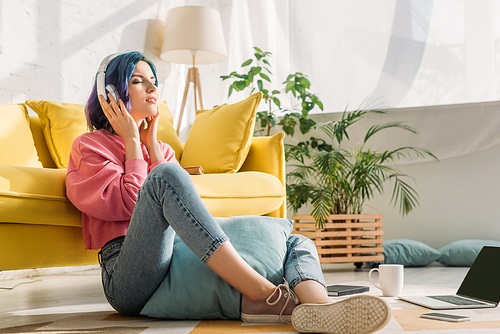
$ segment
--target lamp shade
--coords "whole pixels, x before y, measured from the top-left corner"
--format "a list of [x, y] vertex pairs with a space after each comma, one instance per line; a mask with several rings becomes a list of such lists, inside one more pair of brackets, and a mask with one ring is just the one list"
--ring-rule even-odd
[[166, 61], [175, 63], [192, 64], [195, 55], [197, 64], [205, 64], [219, 62], [227, 58], [221, 20], [219, 12], [212, 8], [197, 6], [185, 6], [171, 9], [167, 15], [161, 58]]

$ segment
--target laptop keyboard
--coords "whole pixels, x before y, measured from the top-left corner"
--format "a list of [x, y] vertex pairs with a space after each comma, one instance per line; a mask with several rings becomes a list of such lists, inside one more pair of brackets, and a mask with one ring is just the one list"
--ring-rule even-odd
[[476, 301], [463, 298], [453, 295], [444, 295], [442, 296], [427, 296], [429, 297], [438, 300], [450, 303], [456, 305], [486, 305], [486, 303]]

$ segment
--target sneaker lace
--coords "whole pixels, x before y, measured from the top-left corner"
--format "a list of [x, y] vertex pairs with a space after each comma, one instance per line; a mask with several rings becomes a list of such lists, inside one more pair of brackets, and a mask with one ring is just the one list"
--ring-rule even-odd
[[[288, 323], [282, 319], [282, 315], [288, 304], [289, 304], [290, 300], [294, 300], [293, 301], [296, 305], [299, 304], [299, 300], [295, 293], [290, 289], [289, 284], [285, 279], [283, 279], [284, 283], [277, 286], [271, 295], [266, 299], [266, 303], [271, 306], [275, 305], [280, 301], [282, 297], [286, 299], [284, 305], [281, 310], [279, 316], [281, 322]], [[271, 300], [276, 293], [278, 293], [276, 300], [272, 301]], [[284, 288], [284, 292], [283, 293], [282, 288]]]

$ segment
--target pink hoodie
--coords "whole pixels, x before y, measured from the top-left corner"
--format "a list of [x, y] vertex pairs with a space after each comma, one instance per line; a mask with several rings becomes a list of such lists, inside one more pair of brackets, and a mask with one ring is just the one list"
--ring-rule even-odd
[[142, 145], [144, 159], [135, 158], [126, 160], [124, 142], [122, 138], [105, 130], [99, 130], [81, 135], [74, 140], [69, 159], [66, 181], [66, 191], [69, 199], [82, 213], [82, 227], [85, 244], [87, 249], [100, 249], [109, 241], [126, 234], [137, 198], [138, 192], [149, 172], [157, 165], [168, 161], [178, 163], [175, 157], [175, 152], [170, 146], [159, 141], [162, 154], [166, 158], [151, 165], [147, 149]]

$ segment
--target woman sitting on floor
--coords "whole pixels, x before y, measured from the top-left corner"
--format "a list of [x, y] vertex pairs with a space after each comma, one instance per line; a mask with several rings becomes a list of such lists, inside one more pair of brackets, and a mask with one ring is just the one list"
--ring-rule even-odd
[[[356, 329], [350, 333], [370, 333], [383, 327], [389, 321], [391, 312], [388, 304], [380, 298], [364, 295], [333, 304], [326, 292], [324, 280], [314, 244], [308, 239], [299, 235], [291, 235], [287, 243], [287, 255], [284, 266], [284, 284], [276, 286], [258, 273], [242, 259], [203, 203], [186, 171], [180, 167], [170, 146], [157, 140], [157, 131], [160, 114], [157, 104], [157, 79], [154, 65], [141, 53], [131, 52], [108, 57], [104, 60], [86, 106], [86, 115], [89, 127], [94, 131], [81, 135], [74, 141], [70, 156], [67, 177], [67, 194], [73, 204], [83, 213], [82, 224], [86, 248], [101, 249], [100, 258], [104, 291], [109, 303], [120, 313], [126, 315], [138, 315], [169, 272], [174, 238], [176, 233], [199, 259], [242, 294], [241, 317], [243, 321], [260, 322], [291, 321], [297, 331], [330, 333], [343, 328]], [[112, 85], [118, 97], [103, 95], [101, 86]], [[360, 312], [344, 312], [355, 307]]]

